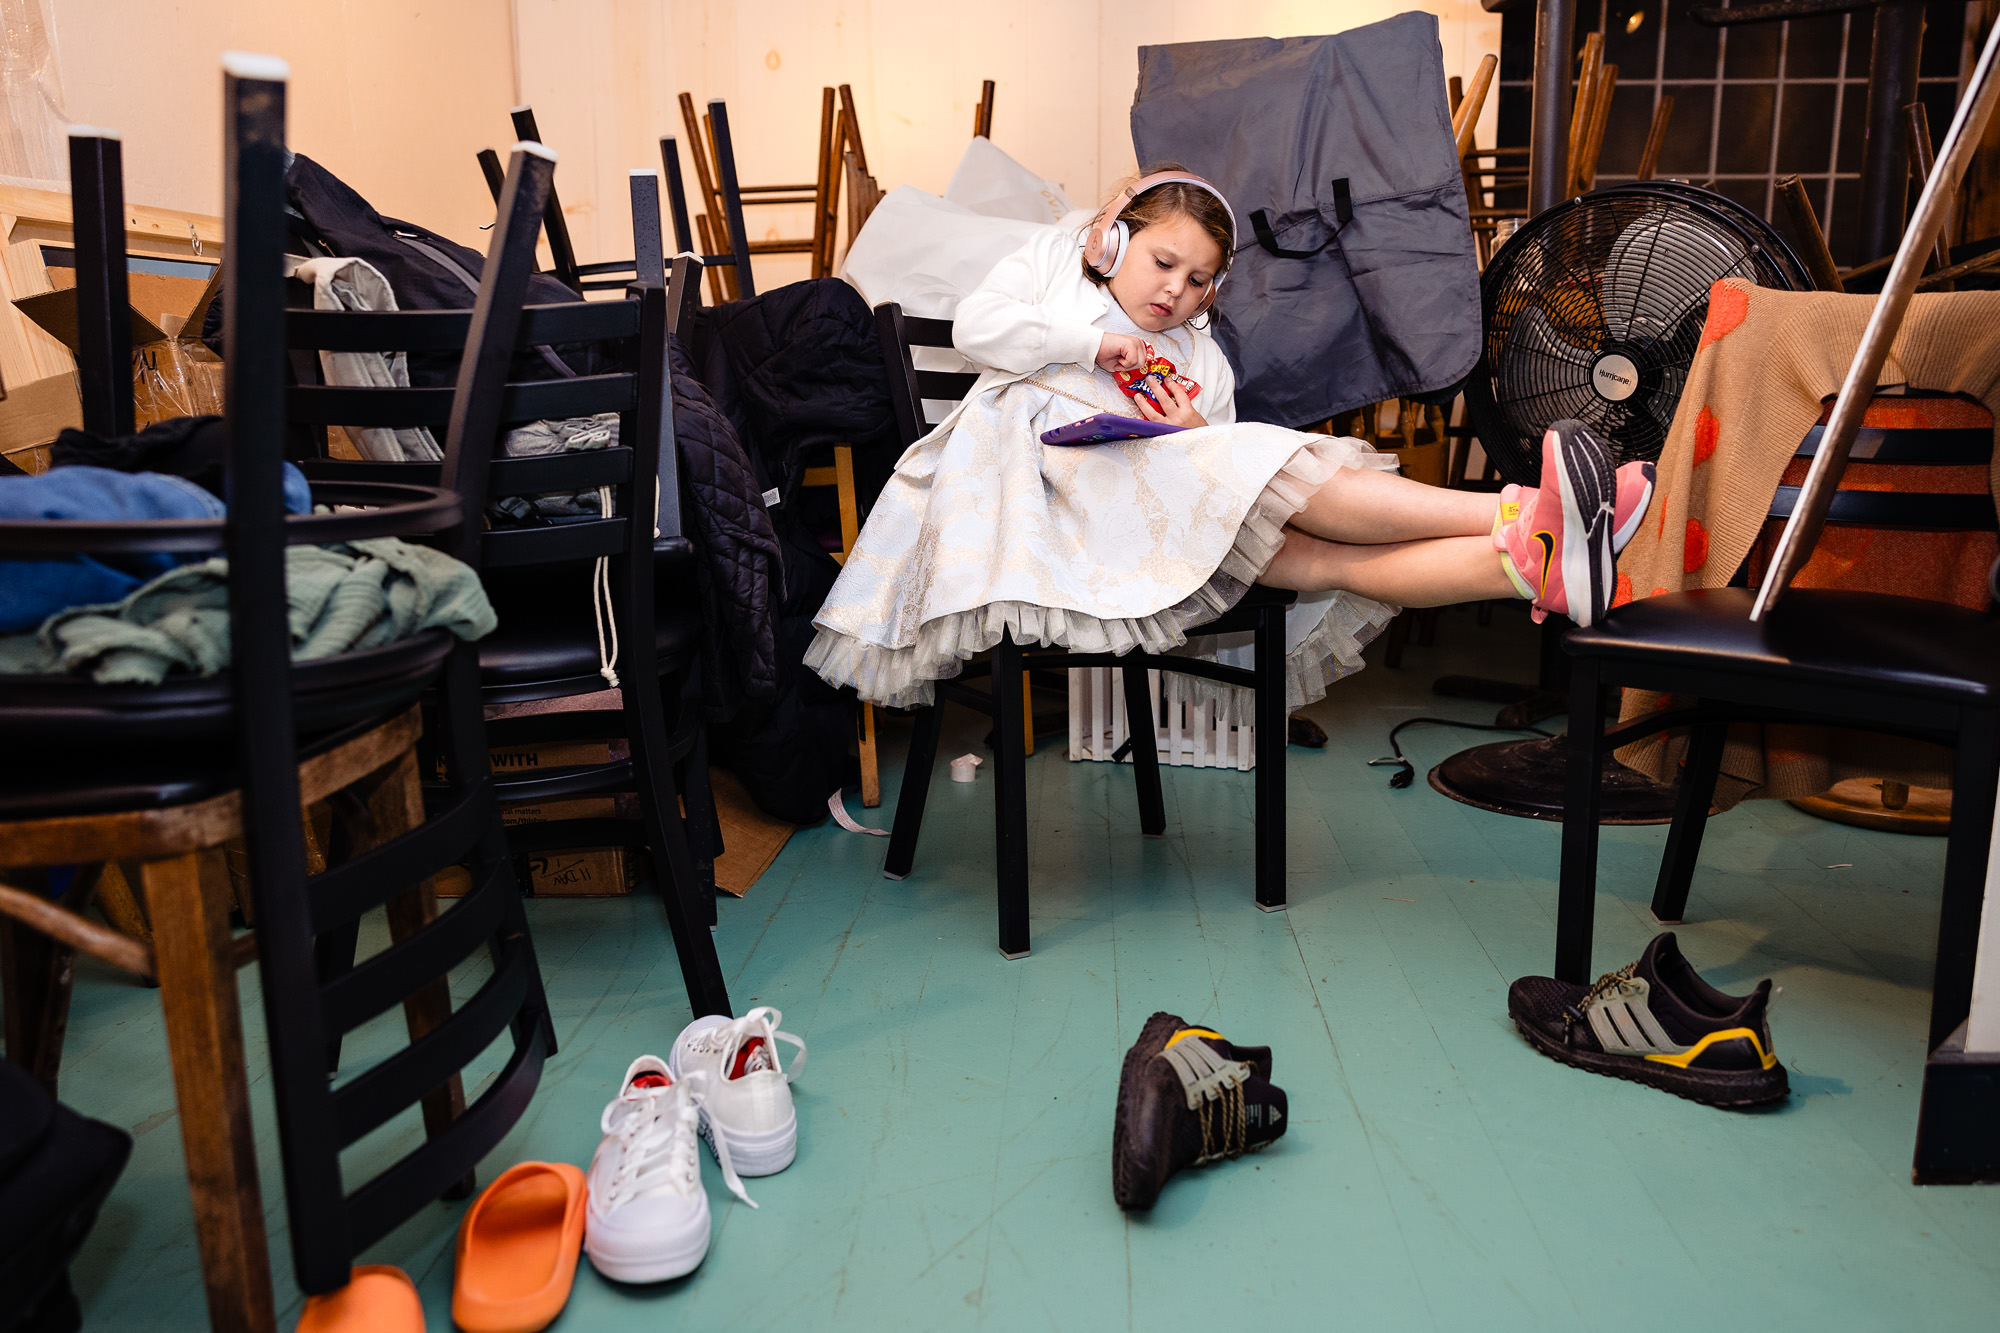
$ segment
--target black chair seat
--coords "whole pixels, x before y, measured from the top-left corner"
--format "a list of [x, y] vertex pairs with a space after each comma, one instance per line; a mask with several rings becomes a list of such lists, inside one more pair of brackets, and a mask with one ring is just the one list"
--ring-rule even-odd
[[[230, 672], [206, 677], [170, 677], [158, 685], [102, 685], [74, 675], [0, 677], [0, 733], [17, 739], [58, 741], [66, 751], [99, 754], [103, 750], [207, 738], [223, 741], [232, 727], [234, 687]], [[364, 719], [379, 719], [413, 702], [433, 683], [454, 639], [441, 628], [377, 647], [293, 665], [295, 723], [300, 735], [323, 734]]]
[[1747, 619], [1755, 594], [1750, 589], [1722, 588], [1690, 591], [1638, 600], [1616, 610], [1588, 629], [1571, 629], [1564, 640], [1568, 654], [1605, 659], [1612, 679], [1622, 678], [1615, 662], [1643, 663], [1648, 676], [1677, 667], [1724, 669], [1735, 675], [1768, 676], [1795, 687], [1828, 687], [1959, 703], [1990, 704], [2000, 692], [2000, 617], [1952, 605], [1882, 594], [1793, 588], [1762, 622]]
[[[92, 815], [167, 808], [209, 799], [241, 786], [240, 755], [236, 746], [219, 737], [213, 746], [191, 749], [186, 743], [120, 744], [97, 747], [66, 745], [19, 773], [0, 776], [0, 821]], [[298, 752], [301, 763], [355, 739], [383, 722], [386, 715], [373, 711], [347, 725], [299, 737]]]
[[[507, 691], [516, 699], [539, 697], [534, 691], [562, 686], [560, 693], [573, 693], [575, 682], [599, 679], [600, 663], [596, 624], [587, 600], [550, 602], [533, 609], [516, 606], [503, 610], [498, 628], [479, 643], [481, 685], [489, 702], [508, 701], [496, 691]], [[695, 611], [660, 609], [655, 616], [655, 650], [662, 675], [686, 670], [700, 643], [701, 623]]]

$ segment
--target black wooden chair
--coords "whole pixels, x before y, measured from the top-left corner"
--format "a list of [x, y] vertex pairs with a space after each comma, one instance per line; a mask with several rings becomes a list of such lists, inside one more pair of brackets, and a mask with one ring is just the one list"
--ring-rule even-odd
[[[1265, 912], [1285, 908], [1285, 752], [1288, 714], [1284, 670], [1285, 614], [1296, 594], [1257, 586], [1228, 614], [1189, 631], [1190, 636], [1252, 632], [1255, 664], [1246, 669], [1181, 656], [1089, 654], [1019, 645], [1006, 633], [984, 661], [972, 663], [960, 679], [937, 682], [941, 702], [917, 714], [885, 863], [885, 875], [898, 880], [910, 874], [936, 757], [944, 699], [973, 708], [994, 718], [994, 783], [1000, 952], [1010, 959], [1025, 957], [1030, 947], [1023, 677], [1029, 667], [1119, 667], [1134, 742], [1131, 748], [1143, 836], [1162, 837], [1167, 826], [1156, 751], [1150, 732], [1153, 713], [1147, 670], [1178, 672], [1256, 690], [1254, 723], [1259, 740], [1254, 794], [1255, 902]], [[952, 348], [951, 321], [905, 316], [897, 304], [877, 306], [877, 322], [891, 398], [904, 448], [923, 436], [934, 423], [926, 404], [948, 407], [964, 397], [978, 376], [968, 373], [916, 369], [913, 348]], [[963, 680], [984, 675], [990, 680], [990, 693], [970, 689]]]
[[[477, 543], [460, 498], [443, 488], [355, 478], [319, 484], [313, 498], [331, 510], [287, 517], [281, 497], [285, 309], [282, 272], [285, 72], [275, 60], [235, 56], [225, 65], [227, 518], [216, 521], [0, 523], [0, 551], [10, 556], [222, 551], [229, 557], [232, 669], [213, 676], [171, 676], [161, 686], [103, 685], [68, 675], [9, 677], [0, 697], [0, 743], [40, 759], [0, 784], [0, 859], [10, 867], [131, 866], [151, 910], [151, 940], [129, 940], [80, 916], [91, 887], [83, 874], [60, 899], [0, 887], [0, 912], [63, 943], [159, 981], [211, 1321], [217, 1329], [273, 1329], [274, 1313], [234, 972], [254, 955], [260, 965], [297, 1277], [309, 1293], [345, 1284], [353, 1255], [468, 1176], [524, 1109], [553, 1044], [547, 1007], [489, 782], [473, 649], [440, 630], [315, 661], [291, 660], [285, 547], [390, 536]], [[347, 862], [314, 874], [301, 807], [358, 783], [375, 835]], [[411, 1044], [335, 1089], [326, 1075], [327, 1039], [402, 1003]], [[342, 1186], [339, 1149], [421, 1102], [428, 1139], [350, 1194]], [[509, 338], [533, 256], [533, 227], [500, 231], [476, 323]], [[315, 971], [315, 938], [377, 907], [388, 908], [393, 945], [325, 985]], [[415, 703], [428, 692], [441, 697], [442, 742], [459, 775], [427, 817], [417, 783]], [[199, 856], [238, 835], [248, 843], [255, 935], [232, 935], [227, 889], [200, 871]], [[100, 140], [78, 204], [86, 234], [117, 235], [116, 140]], [[119, 309], [123, 248], [97, 245], [78, 267], [85, 310]], [[470, 1108], [462, 1108], [458, 1069], [511, 1029], [508, 1065]], [[444, 974], [484, 944], [492, 955], [491, 979], [453, 1014]], [[428, 880], [458, 863], [470, 863], [475, 892], [439, 917]], [[79, 353], [109, 369], [130, 362], [111, 321]], [[8, 1020], [17, 1013], [19, 948], [8, 948]]]
[[[1651, 909], [1663, 925], [1684, 921], [1687, 901], [1721, 765], [1730, 722], [1710, 719], [1693, 725], [1675, 809]], [[1883, 490], [1843, 485], [1834, 497], [1825, 520], [1828, 525], [1870, 529], [1981, 532], [2000, 530], [1991, 496], [1986, 492]], [[1843, 482], [1862, 481], [1855, 464], [1903, 467], [1977, 469], [1982, 486], [1992, 457], [1995, 437], [1991, 428], [1959, 427], [1919, 428], [1872, 427], [1864, 424], [1857, 437]], [[1801, 488], [1782, 484], [1774, 494], [1767, 530], [1791, 516]], [[1831, 403], [1795, 453], [1795, 458], [1808, 461], [1818, 453]], [[1752, 560], [1747, 559], [1731, 581], [1733, 587], [1749, 587]], [[1947, 397], [1913, 392], [1888, 401]]]
[[[1681, 921], [1717, 778], [1730, 722], [1690, 702], [1612, 726], [1603, 737], [1605, 754], [1668, 729], [1693, 728], [1679, 784], [1663, 785], [1607, 758], [1598, 807], [1601, 822], [1613, 824], [1672, 824], [1653, 899], [1653, 912], [1664, 925]], [[1494, 813], [1553, 821], [1564, 818], [1567, 735], [1496, 742], [1458, 751], [1430, 770], [1430, 786], [1450, 798]], [[1987, 533], [1997, 529], [1993, 504], [1987, 495], [1911, 489], [1909, 473], [1899, 474], [1901, 490], [1872, 489], [1882, 483], [1855, 472], [1835, 496], [1826, 521], [1838, 527]], [[1983, 483], [1994, 445], [1991, 428], [1863, 426], [1851, 457], [1854, 463], [1934, 470], [1976, 468]], [[1730, 587], [1745, 587], [1760, 546], [1794, 510], [1799, 487], [1780, 484], [1773, 493], [1764, 536], [1731, 576]], [[1796, 451], [1790, 472], [1797, 472], [1817, 454], [1833, 406], [1829, 402]], [[1875, 400], [1885, 410], [1946, 396], [1916, 391]], [[1975, 402], [1973, 412], [1954, 414], [1968, 421], [1985, 415]]]
[[[605, 691], [604, 652], [616, 641], [620, 704], [615, 708], [496, 718], [486, 725], [489, 742], [498, 747], [562, 741], [627, 741], [629, 758], [493, 778], [501, 800], [541, 800], [637, 788], [641, 818], [568, 820], [510, 826], [506, 836], [516, 856], [566, 847], [614, 844], [647, 846], [695, 1015], [731, 1012], [710, 933], [713, 893], [693, 862], [674, 765], [686, 764], [690, 820], [699, 831], [711, 826], [699, 711], [687, 700], [702, 637], [698, 611], [683, 585], [694, 554], [680, 522], [681, 494], [667, 377], [668, 312], [693, 284], [693, 266], [682, 258], [672, 271], [672, 291], [641, 285], [627, 299], [525, 308], [518, 332], [480, 383], [492, 386], [454, 462], [448, 458], [441, 476], [478, 513], [495, 497], [611, 489], [613, 515], [537, 526], [494, 527], [484, 533], [475, 553], [501, 626], [477, 647], [482, 702], [498, 704], [581, 696]], [[447, 311], [372, 313], [294, 311], [286, 333], [293, 349], [420, 351], [463, 344], [472, 314]], [[316, 426], [434, 426], [458, 419], [463, 394], [447, 389], [373, 389], [307, 385], [291, 390], [290, 419]], [[515, 422], [619, 412], [619, 446], [520, 459], [497, 456], [504, 429]], [[630, 345], [635, 371], [505, 384], [516, 345], [594, 342]], [[308, 469], [313, 476], [436, 477], [436, 465], [318, 460]], [[608, 559], [608, 595], [594, 588], [598, 560]]]
[[[1664, 922], [1681, 918], [1729, 724], [1743, 722], [1832, 725], [1934, 742], [1957, 749], [1931, 1015], [1931, 1047], [1943, 1040], [1968, 1014], [2000, 744], [2000, 617], [1945, 603], [1870, 593], [1793, 588], [1761, 622], [1748, 619], [1755, 591], [1730, 586], [1641, 599], [1616, 609], [1589, 629], [1570, 629], [1563, 643], [1573, 662], [1555, 975], [1575, 983], [1589, 980], [1600, 796], [1597, 774], [1608, 746], [1637, 738], [1636, 730], [1607, 737], [1603, 728], [1604, 688], [1619, 685], [1664, 692], [1699, 705], [1662, 713], [1648, 730], [1691, 721], [1695, 726], [1653, 908]], [[1959, 511], [1958, 527], [1993, 527], [1993, 510], [1987, 497], [1842, 490], [1830, 515], [1869, 526], [1936, 525], [1939, 507]], [[1787, 512], [1797, 492], [1781, 495], [1773, 512]], [[1856, 456], [1871, 443], [1863, 431]]]

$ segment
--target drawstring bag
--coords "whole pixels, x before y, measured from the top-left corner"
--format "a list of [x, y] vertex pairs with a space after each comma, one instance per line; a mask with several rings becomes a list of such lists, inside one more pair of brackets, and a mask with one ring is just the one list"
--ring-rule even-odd
[[1140, 164], [1177, 161], [1222, 189], [1240, 222], [1239, 248], [1214, 314], [1214, 332], [1236, 370], [1238, 418], [1300, 428], [1387, 398], [1448, 393], [1474, 368], [1482, 335], [1479, 276], [1456, 145], [1451, 132], [1436, 17], [1416, 11], [1331, 36], [1229, 40], [1142, 47], [1131, 131]]

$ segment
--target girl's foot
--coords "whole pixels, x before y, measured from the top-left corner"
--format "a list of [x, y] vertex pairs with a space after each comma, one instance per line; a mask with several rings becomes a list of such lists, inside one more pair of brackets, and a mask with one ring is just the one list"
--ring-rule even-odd
[[[1615, 571], [1614, 532], [1623, 527], [1636, 528], [1636, 517], [1620, 525], [1613, 516], [1620, 483], [1608, 447], [1580, 422], [1564, 421], [1552, 425], [1544, 436], [1542, 482], [1537, 491], [1521, 493], [1510, 521], [1505, 496], [1493, 542], [1503, 552], [1504, 566], [1519, 593], [1533, 603], [1532, 618], [1539, 624], [1549, 612], [1565, 615], [1582, 627], [1600, 620], [1609, 602]], [[1643, 487], [1650, 496], [1650, 481]]]
[[[1652, 462], [1634, 461], [1620, 466], [1615, 470], [1616, 488], [1613, 516], [1612, 551], [1615, 559], [1628, 546], [1648, 510], [1655, 486], [1656, 468]], [[1503, 528], [1517, 517], [1522, 499], [1534, 493], [1528, 488], [1509, 483], [1502, 488], [1500, 510], [1493, 529], [1495, 550], [1506, 550], [1501, 534]]]

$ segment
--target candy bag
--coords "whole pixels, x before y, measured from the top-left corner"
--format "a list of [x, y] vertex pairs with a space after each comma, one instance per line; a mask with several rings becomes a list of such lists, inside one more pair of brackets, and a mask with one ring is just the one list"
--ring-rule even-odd
[[1163, 382], [1170, 379], [1178, 385], [1189, 400], [1193, 400], [1200, 392], [1200, 386], [1189, 378], [1179, 375], [1174, 363], [1159, 354], [1150, 342], [1145, 342], [1146, 365], [1139, 370], [1114, 372], [1114, 378], [1125, 393], [1135, 399], [1143, 395], [1158, 410], [1165, 411], [1166, 407], [1154, 393], [1148, 381], [1156, 379]]

